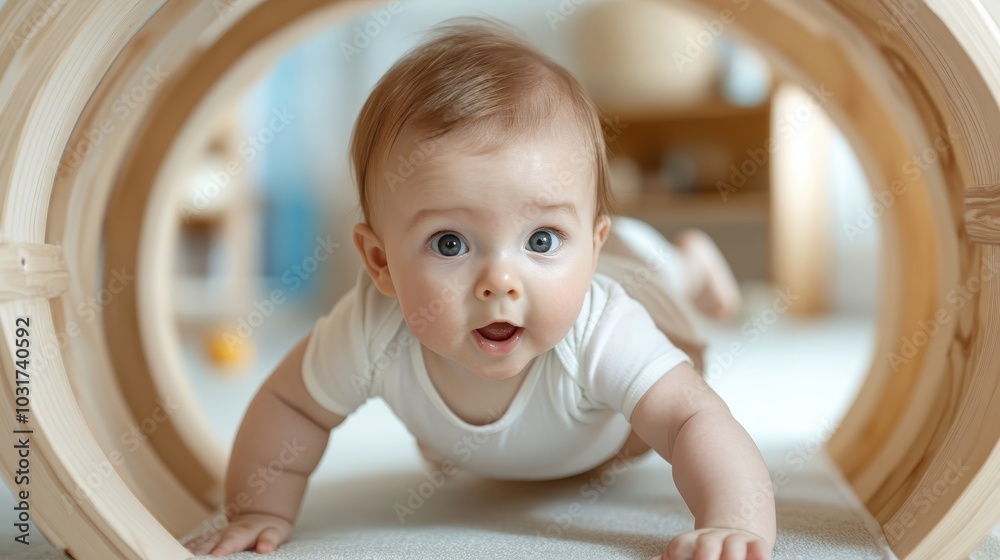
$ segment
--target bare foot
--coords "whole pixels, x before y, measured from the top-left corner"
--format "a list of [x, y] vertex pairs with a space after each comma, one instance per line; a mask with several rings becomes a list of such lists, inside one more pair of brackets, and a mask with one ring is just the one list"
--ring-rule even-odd
[[718, 320], [731, 318], [739, 309], [741, 302], [739, 289], [730, 267], [716, 245], [708, 235], [699, 230], [690, 229], [683, 231], [676, 236], [675, 243], [685, 259], [689, 275], [688, 292], [696, 308], [705, 315]]

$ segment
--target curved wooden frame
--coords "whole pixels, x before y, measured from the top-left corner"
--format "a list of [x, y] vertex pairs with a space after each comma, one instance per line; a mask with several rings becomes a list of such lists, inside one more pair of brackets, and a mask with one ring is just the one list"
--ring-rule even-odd
[[[56, 546], [78, 558], [187, 558], [187, 551], [175, 541], [220, 504], [224, 451], [206, 436], [195, 402], [179, 375], [177, 341], [165, 322], [170, 309], [162, 260], [147, 257], [170, 250], [174, 194], [168, 186], [185, 172], [186, 149], [210, 115], [250, 81], [257, 70], [304, 34], [377, 2], [324, 0], [213, 2], [190, 0], [104, 0], [97, 2], [5, 3], [0, 11], [0, 31], [11, 47], [0, 52], [1, 213], [0, 218], [0, 358], [3, 368], [0, 429], [32, 429], [31, 500], [34, 521]], [[767, 52], [782, 72], [809, 89], [832, 92], [822, 104], [852, 142], [883, 206], [884, 271], [883, 304], [876, 357], [863, 389], [828, 448], [859, 496], [883, 527], [888, 542], [899, 558], [964, 558], [1000, 519], [1000, 424], [990, 423], [1000, 373], [997, 269], [1000, 265], [998, 214], [1000, 131], [980, 124], [1000, 122], [1000, 30], [981, 0], [829, 0], [825, 2], [688, 0]], [[16, 318], [31, 318], [30, 422], [15, 423]], [[17, 465], [13, 454], [4, 453], [0, 461], [12, 489]], [[106, 236], [102, 269], [98, 269], [102, 233]]]

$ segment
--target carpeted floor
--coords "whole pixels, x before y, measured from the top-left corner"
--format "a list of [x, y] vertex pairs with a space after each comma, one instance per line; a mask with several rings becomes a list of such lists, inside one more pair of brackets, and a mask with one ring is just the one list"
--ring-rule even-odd
[[[428, 477], [410, 436], [380, 400], [366, 404], [333, 434], [326, 454], [313, 478], [292, 540], [267, 557], [280, 560], [399, 558], [434, 558], [646, 559], [660, 553], [671, 536], [692, 527], [693, 519], [674, 488], [668, 464], [655, 456], [646, 457], [619, 474], [612, 472], [593, 480], [583, 477], [548, 483], [494, 482], [457, 474], [435, 488]], [[777, 486], [778, 534], [774, 560], [892, 558], [881, 539], [869, 531], [870, 518], [854, 501], [821, 449], [851, 401], [871, 356], [871, 323], [863, 319], [835, 316], [815, 323], [783, 318], [763, 332], [749, 335], [740, 325], [706, 327], [714, 348], [728, 348], [733, 341], [741, 341], [747, 352], [732, 361], [716, 352], [709, 361], [719, 365], [708, 378], [761, 448], [773, 473], [784, 471], [788, 483]], [[271, 364], [266, 362], [242, 380], [225, 379], [197, 367], [197, 355], [191, 354], [192, 381], [222, 444], [230, 443], [247, 402]], [[33, 527], [31, 546], [14, 543], [11, 497], [5, 490], [0, 497], [0, 549], [0, 558], [50, 560], [63, 559]], [[309, 327], [273, 322], [277, 333], [258, 333], [259, 355], [278, 355]], [[1000, 538], [994, 534], [970, 557], [975, 560], [1000, 559]], [[237, 559], [259, 558], [250, 552], [233, 555]], [[411, 496], [423, 492], [422, 503]]]
[[[457, 475], [432, 492], [426, 476], [418, 472], [405, 471], [316, 484], [303, 511], [295, 539], [275, 553], [275, 559], [384, 558], [454, 559], [489, 558], [646, 559], [661, 553], [670, 536], [691, 528], [694, 521], [670, 480], [670, 466], [657, 457], [649, 457], [618, 475], [611, 471], [597, 477], [582, 477], [549, 483], [491, 482]], [[818, 454], [802, 464], [802, 470], [790, 474], [788, 484], [778, 488], [778, 537], [774, 559], [878, 559], [890, 556], [866, 527], [866, 518], [840, 490], [823, 457]], [[789, 450], [768, 450], [769, 464], [780, 464]], [[422, 503], [412, 496], [422, 490], [427, 497]], [[254, 558], [254, 553], [241, 553], [234, 558]]]

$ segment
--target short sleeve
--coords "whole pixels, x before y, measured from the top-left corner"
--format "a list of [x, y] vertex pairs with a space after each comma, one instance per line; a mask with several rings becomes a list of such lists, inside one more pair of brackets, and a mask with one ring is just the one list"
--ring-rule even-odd
[[647, 310], [638, 302], [629, 296], [619, 284], [613, 283], [608, 289], [606, 302], [580, 350], [581, 381], [588, 396], [620, 412], [630, 421], [635, 407], [651, 386], [670, 370], [684, 362], [693, 363], [689, 356], [675, 346], [657, 326]]
[[339, 300], [330, 312], [315, 323], [302, 360], [302, 379], [307, 390], [317, 403], [335, 414], [346, 416], [363, 404], [372, 394], [374, 368], [368, 353], [373, 343], [390, 325], [394, 307], [399, 308], [395, 300], [379, 294], [363, 269], [354, 287]]

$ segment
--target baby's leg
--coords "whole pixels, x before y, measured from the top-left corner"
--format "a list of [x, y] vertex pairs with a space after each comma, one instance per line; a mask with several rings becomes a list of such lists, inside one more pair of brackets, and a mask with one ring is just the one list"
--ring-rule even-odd
[[701, 312], [710, 317], [717, 319], [731, 318], [738, 310], [741, 300], [739, 289], [730, 267], [716, 245], [709, 236], [700, 230], [689, 229], [683, 231], [676, 236], [674, 242], [681, 254], [685, 265], [686, 276], [685, 281], [685, 290], [688, 297]]
[[[626, 216], [614, 216], [612, 223], [612, 230], [603, 249], [598, 270], [627, 285], [631, 283], [626, 280], [636, 276], [621, 259], [632, 262], [635, 268], [651, 262], [657, 263], [654, 282], [668, 292], [692, 303], [702, 314], [719, 319], [731, 317], [740, 307], [740, 294], [736, 281], [725, 259], [711, 238], [701, 230], [689, 229], [681, 232], [670, 241], [648, 223]], [[650, 287], [641, 282], [643, 291]], [[641, 293], [632, 296], [641, 299]]]
[[634, 459], [646, 454], [651, 448], [646, 442], [641, 439], [635, 431], [631, 431], [629, 436], [619, 451], [618, 455], [630, 459]]
[[693, 320], [694, 314], [692, 298], [687, 295], [688, 261], [680, 249], [669, 241], [658, 231], [643, 221], [624, 216], [613, 217], [611, 232], [599, 257], [597, 271], [619, 282], [630, 296], [634, 298], [648, 310], [658, 328], [677, 346], [693, 359], [696, 370], [702, 371], [705, 343]]

